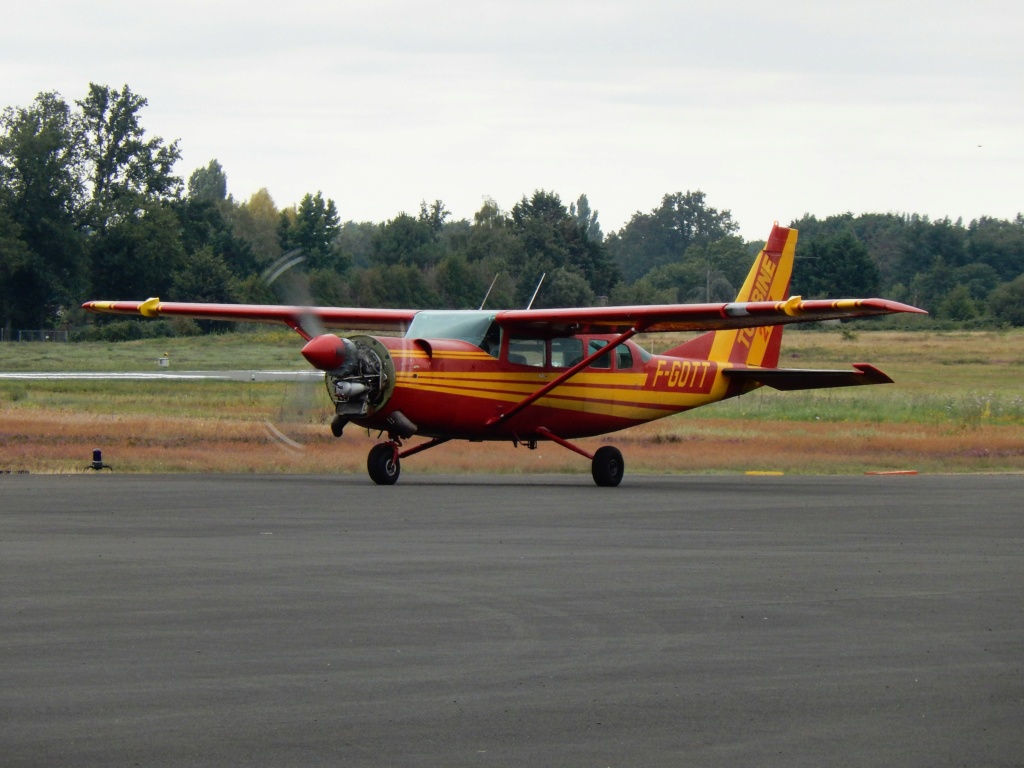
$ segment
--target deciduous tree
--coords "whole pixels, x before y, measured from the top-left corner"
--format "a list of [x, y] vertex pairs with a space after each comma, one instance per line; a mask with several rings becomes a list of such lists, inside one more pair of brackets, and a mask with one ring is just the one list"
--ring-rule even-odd
[[424, 267], [437, 263], [443, 255], [436, 229], [428, 218], [417, 218], [402, 212], [394, 218], [380, 225], [373, 239], [372, 264], [383, 266], [410, 265]]
[[139, 119], [141, 110], [149, 103], [145, 98], [133, 93], [126, 84], [121, 90], [91, 83], [87, 97], [77, 102], [81, 110], [82, 150], [87, 169], [91, 195], [90, 224], [99, 232], [155, 203], [175, 201], [180, 195], [182, 182], [173, 172], [173, 166], [181, 158], [177, 140], [165, 145], [161, 137], [146, 138]]
[[256, 267], [261, 270], [277, 260], [282, 254], [279, 236], [280, 217], [281, 213], [277, 208], [267, 188], [262, 188], [242, 204], [230, 209], [228, 215], [231, 221], [233, 234], [247, 242], [251, 247]]
[[996, 288], [992, 293], [989, 299], [988, 306], [989, 312], [996, 321], [1015, 326], [1024, 326], [1024, 273], [1015, 279]]
[[227, 177], [221, 165], [216, 159], [211, 159], [207, 166], [195, 170], [189, 178], [187, 196], [190, 201], [216, 203], [221, 203], [227, 200]]
[[210, 247], [206, 246], [195, 252], [182, 258], [179, 267], [173, 271], [170, 296], [176, 301], [225, 303], [233, 300], [233, 275], [223, 258]]
[[736, 231], [738, 227], [729, 210], [720, 211], [707, 205], [705, 193], [698, 190], [664, 195], [660, 206], [648, 214], [637, 212], [623, 228], [606, 239], [609, 250], [625, 280], [634, 281], [656, 268], [681, 260], [691, 244], [708, 244]]
[[998, 220], [987, 216], [971, 222], [968, 231], [967, 250], [972, 261], [989, 265], [995, 270], [1001, 280], [1007, 281], [1024, 272], [1024, 217], [1019, 213], [1014, 221]]
[[522, 256], [521, 262], [509, 265], [521, 278], [517, 297], [522, 301], [528, 301], [541, 273], [552, 273], [558, 269], [574, 270], [583, 276], [594, 295], [607, 296], [619, 278], [619, 273], [603, 244], [588, 238], [584, 230], [561, 202], [558, 194], [539, 189], [529, 198], [524, 196], [511, 211], [511, 232], [520, 243]]
[[93, 284], [102, 295], [118, 298], [162, 296], [170, 289], [174, 272], [181, 267], [185, 254], [181, 240], [181, 226], [174, 209], [154, 201], [146, 208], [111, 224], [102, 236], [94, 239], [93, 248], [102, 251], [102, 256], [93, 259]]
[[65, 101], [57, 93], [40, 93], [29, 108], [6, 108], [0, 118], [0, 204], [6, 215], [4, 238], [6, 242], [7, 321], [31, 327], [42, 327], [55, 319], [62, 308], [73, 305], [88, 283], [83, 237], [78, 216], [83, 194], [78, 136], [74, 117]]
[[798, 259], [794, 269], [792, 293], [812, 298], [870, 297], [877, 295], [880, 281], [878, 269], [870, 258], [866, 248], [848, 227], [833, 236], [820, 236], [806, 241], [802, 236], [798, 241]]

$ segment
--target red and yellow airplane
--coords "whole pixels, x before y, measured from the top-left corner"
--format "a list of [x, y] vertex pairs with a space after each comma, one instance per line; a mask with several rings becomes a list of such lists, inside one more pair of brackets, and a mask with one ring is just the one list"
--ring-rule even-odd
[[[596, 484], [617, 487], [625, 473], [622, 453], [611, 445], [592, 454], [569, 441], [616, 431], [766, 387], [789, 390], [887, 383], [892, 380], [872, 365], [857, 363], [852, 370], [813, 370], [777, 368], [783, 325], [924, 310], [882, 299], [806, 300], [788, 295], [798, 231], [775, 225], [734, 303], [509, 310], [406, 310], [162, 302], [154, 297], [145, 301], [90, 301], [82, 306], [91, 312], [287, 324], [306, 340], [301, 355], [323, 373], [336, 413], [331, 429], [339, 437], [348, 422], [389, 436], [369, 451], [367, 472], [376, 484], [395, 484], [402, 459], [453, 439], [476, 441], [507, 441], [535, 448], [539, 441], [552, 441], [590, 459]], [[631, 340], [637, 333], [701, 331], [705, 333], [660, 355], [650, 354]], [[403, 336], [336, 335], [317, 328], [403, 332]], [[430, 439], [407, 448], [402, 443], [416, 434]]]

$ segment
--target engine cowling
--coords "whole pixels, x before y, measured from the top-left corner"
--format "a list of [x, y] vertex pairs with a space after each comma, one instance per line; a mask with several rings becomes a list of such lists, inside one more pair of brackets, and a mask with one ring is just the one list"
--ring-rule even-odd
[[303, 356], [315, 367], [325, 372], [327, 388], [338, 415], [347, 418], [356, 418], [369, 416], [381, 409], [390, 397], [395, 386], [395, 370], [391, 356], [386, 347], [373, 337], [363, 336], [344, 338], [331, 334], [322, 334], [309, 341], [302, 350]]

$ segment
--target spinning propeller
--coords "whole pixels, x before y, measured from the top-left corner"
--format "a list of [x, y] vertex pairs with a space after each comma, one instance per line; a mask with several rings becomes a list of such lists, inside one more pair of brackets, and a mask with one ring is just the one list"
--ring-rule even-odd
[[[308, 426], [315, 424], [325, 424], [332, 418], [333, 410], [321, 379], [311, 378], [292, 386], [283, 399], [276, 418], [263, 422], [269, 435], [286, 449], [294, 451], [303, 450], [303, 441], [308, 439]], [[263, 272], [262, 278], [286, 304], [305, 308], [314, 306], [306, 274], [298, 267], [305, 262], [305, 257], [296, 249], [283, 255]], [[329, 356], [323, 350], [342, 341], [336, 335], [328, 333], [315, 313], [310, 311], [301, 313], [300, 320], [301, 332], [310, 338], [302, 352], [314, 367], [324, 371], [329, 370], [306, 355], [306, 348], [312, 348], [314, 358], [327, 362]]]

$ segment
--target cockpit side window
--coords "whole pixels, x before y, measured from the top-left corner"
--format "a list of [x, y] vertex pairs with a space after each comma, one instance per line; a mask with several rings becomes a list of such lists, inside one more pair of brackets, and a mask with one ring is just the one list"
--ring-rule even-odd
[[550, 343], [551, 349], [551, 366], [554, 368], [567, 368], [572, 366], [579, 362], [583, 359], [583, 345], [581, 339], [572, 337], [560, 337], [551, 339]]
[[510, 363], [540, 367], [545, 366], [546, 350], [546, 343], [544, 339], [540, 338], [521, 337], [511, 336], [508, 342], [508, 362]]
[[[595, 359], [590, 366], [591, 368], [606, 369], [611, 369], [611, 355], [607, 353]], [[590, 339], [588, 347], [588, 356], [597, 352], [608, 344], [607, 340], [599, 339]]]
[[501, 347], [501, 342], [500, 327], [496, 322], [492, 322], [479, 346], [488, 354], [497, 359], [500, 357]]

